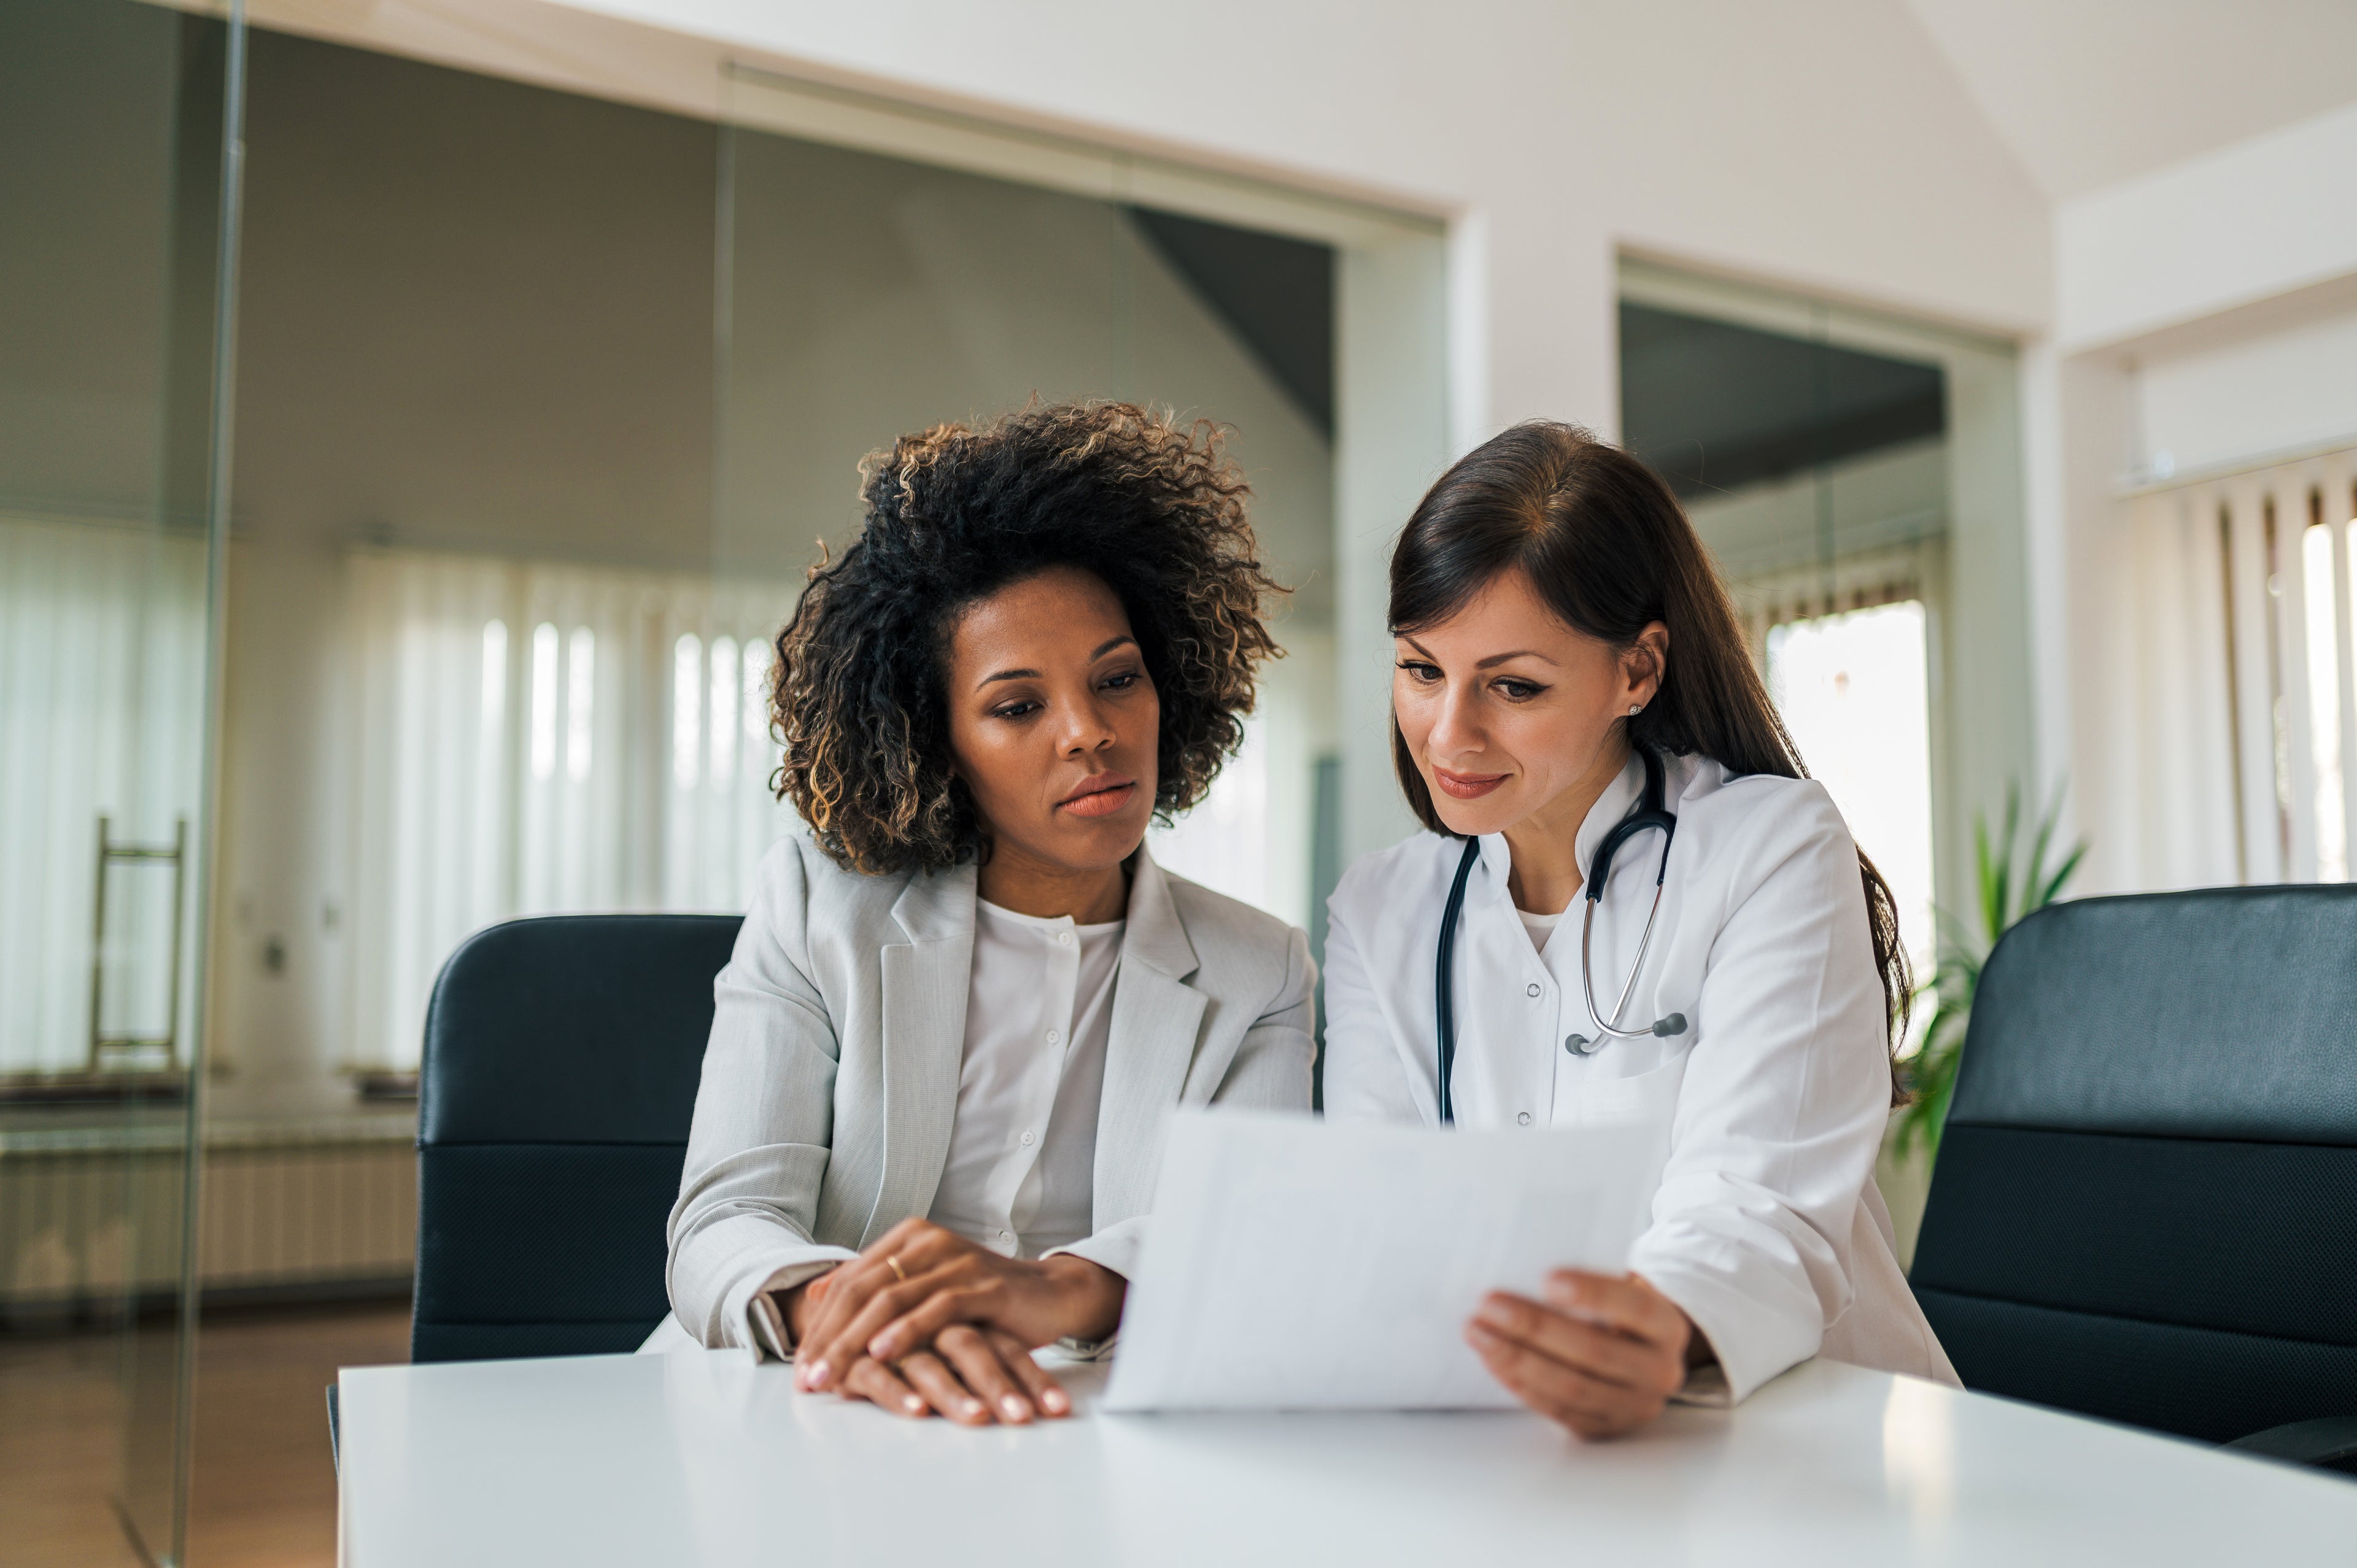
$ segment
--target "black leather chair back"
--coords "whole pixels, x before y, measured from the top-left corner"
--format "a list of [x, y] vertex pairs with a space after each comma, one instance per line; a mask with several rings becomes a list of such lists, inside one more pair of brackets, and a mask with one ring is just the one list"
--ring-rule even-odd
[[2023, 920], [1996, 945], [1980, 983], [1911, 1274], [1916, 1294], [1967, 1387], [2219, 1443], [2297, 1420], [2357, 1412], [2357, 885], [2255, 887], [2096, 899], [2056, 906]]
[[420, 1102], [420, 1203], [412, 1355], [419, 1362], [633, 1350], [667, 1313], [664, 1228], [676, 1195], [713, 1009], [713, 979], [731, 953], [738, 917], [641, 915], [561, 917], [518, 920], [479, 931], [451, 954], [436, 985], [426, 1023]]

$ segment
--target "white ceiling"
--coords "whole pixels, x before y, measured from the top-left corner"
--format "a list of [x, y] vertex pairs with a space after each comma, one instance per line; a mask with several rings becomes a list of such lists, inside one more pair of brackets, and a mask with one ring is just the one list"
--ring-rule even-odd
[[1904, 0], [1960, 72], [1968, 91], [2050, 197], [2064, 199], [2319, 114], [2357, 100], [2357, 0]]

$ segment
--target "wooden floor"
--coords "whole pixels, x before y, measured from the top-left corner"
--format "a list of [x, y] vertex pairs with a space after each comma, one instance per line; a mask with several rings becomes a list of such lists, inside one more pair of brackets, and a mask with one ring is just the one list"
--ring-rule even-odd
[[[406, 1360], [407, 1305], [364, 1305], [213, 1314], [200, 1333], [187, 1568], [309, 1568], [335, 1562], [336, 1497], [323, 1395], [339, 1367]], [[14, 1568], [136, 1568], [139, 1560], [115, 1514], [123, 1471], [123, 1343], [112, 1333], [0, 1337], [0, 1563]]]

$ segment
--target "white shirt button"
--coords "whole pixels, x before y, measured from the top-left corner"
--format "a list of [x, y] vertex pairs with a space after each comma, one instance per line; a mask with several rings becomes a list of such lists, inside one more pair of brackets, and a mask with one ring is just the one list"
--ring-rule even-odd
[[1058, 931], [1056, 940], [1060, 946], [1069, 947], [1073, 945], [1075, 940], [1072, 932], [1069, 930]]
[[1528, 1126], [1532, 1122], [1532, 1114], [1527, 1111], [1517, 1113], [1517, 1120], [1518, 1125]]
[[1060, 1030], [1051, 1028], [1045, 1032], [1044, 1039], [1046, 1044], [1052, 1047], [1060, 1044], [1061, 1040]]
[[1027, 1130], [1020, 1134], [1020, 1143], [1025, 1146], [1028, 1146], [1034, 1144], [1036, 1140], [1035, 1133], [1031, 1131]]
[[1529, 997], [1535, 998], [1541, 995], [1542, 988], [1539, 983], [1532, 983], [1526, 987], [1526, 993]]

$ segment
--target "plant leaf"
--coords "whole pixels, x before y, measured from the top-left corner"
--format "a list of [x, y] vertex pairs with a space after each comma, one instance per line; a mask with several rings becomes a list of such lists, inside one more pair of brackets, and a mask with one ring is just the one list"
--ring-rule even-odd
[[2075, 844], [2069, 854], [2040, 891], [2036, 908], [2042, 908], [2053, 901], [2059, 894], [2062, 886], [2078, 867], [2088, 849], [2087, 842], [2083, 839]]
[[1994, 891], [1988, 914], [1988, 936], [1992, 946], [2010, 923], [2011, 890], [2020, 821], [2020, 793], [2018, 781], [2008, 784], [2003, 828], [1997, 841]]
[[2042, 906], [2044, 900], [2037, 897], [2037, 891], [2045, 884], [2045, 862], [2059, 821], [2062, 797], [2062, 785], [2058, 781], [2057, 787], [2038, 822], [2022, 888], [2022, 905], [2015, 918], [2018, 919]]

